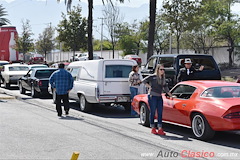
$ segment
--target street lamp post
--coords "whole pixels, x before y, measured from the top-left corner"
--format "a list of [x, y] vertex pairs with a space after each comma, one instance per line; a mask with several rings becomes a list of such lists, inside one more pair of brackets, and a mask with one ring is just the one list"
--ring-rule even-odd
[[104, 23], [103, 25], [103, 20], [107, 18], [99, 18], [97, 19], [101, 19], [101, 56], [102, 58], [103, 46], [103, 27]]

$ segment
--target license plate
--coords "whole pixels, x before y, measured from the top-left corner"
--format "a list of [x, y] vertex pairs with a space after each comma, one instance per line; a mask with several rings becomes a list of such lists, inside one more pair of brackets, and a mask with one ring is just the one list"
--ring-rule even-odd
[[128, 102], [129, 101], [129, 97], [117, 97], [117, 102]]

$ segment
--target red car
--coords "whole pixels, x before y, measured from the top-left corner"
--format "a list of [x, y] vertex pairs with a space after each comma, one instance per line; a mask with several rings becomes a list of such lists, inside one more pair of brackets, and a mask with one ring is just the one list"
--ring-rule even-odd
[[[173, 97], [172, 99], [164, 94], [163, 95], [164, 106], [163, 111], [163, 121], [168, 122], [175, 124], [192, 128], [194, 135], [199, 139], [205, 140], [210, 139], [215, 135], [215, 131], [221, 131], [240, 130], [240, 84], [238, 83], [224, 81], [210, 80], [198, 80], [196, 81], [189, 81], [181, 82], [175, 85], [171, 90]], [[133, 108], [140, 116], [140, 120], [141, 124], [145, 126], [149, 126], [149, 108], [147, 94], [142, 94], [134, 97], [132, 104]], [[157, 117], [157, 113], [155, 116]]]
[[142, 62], [142, 61], [141, 57], [140, 57], [136, 55], [127, 55], [123, 58], [126, 59], [128, 59], [135, 60], [138, 64], [140, 66]]

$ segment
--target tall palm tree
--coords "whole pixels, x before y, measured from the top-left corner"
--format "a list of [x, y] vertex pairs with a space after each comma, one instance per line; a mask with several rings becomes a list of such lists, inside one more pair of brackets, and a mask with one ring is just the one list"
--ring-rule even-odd
[[[93, 58], [93, 49], [92, 36], [92, 32], [93, 16], [93, 0], [88, 0], [88, 46], [89, 60], [92, 60]], [[67, 5], [67, 9], [70, 9], [71, 8], [72, 0], [65, 0], [65, 4]], [[104, 4], [105, 1], [108, 2], [110, 2], [112, 5], [112, 0], [104, 0], [106, 1], [102, 0], [103, 4]], [[125, 1], [123, 0], [117, 0], [122, 3]], [[61, 0], [57, 0], [58, 2]]]
[[10, 21], [7, 19], [3, 17], [7, 15], [7, 14], [5, 10], [3, 9], [6, 9], [2, 7], [2, 3], [0, 6], [0, 26], [8, 24], [10, 24]]
[[147, 59], [153, 55], [154, 45], [153, 47], [154, 42], [155, 28], [156, 14], [156, 10], [157, 0], [150, 0], [150, 19], [149, 28], [148, 43], [148, 48]]

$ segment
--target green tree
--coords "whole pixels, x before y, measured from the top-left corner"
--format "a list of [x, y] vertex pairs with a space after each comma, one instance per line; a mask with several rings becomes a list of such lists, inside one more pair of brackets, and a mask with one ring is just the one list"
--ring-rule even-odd
[[163, 17], [165, 21], [169, 24], [169, 27], [172, 33], [175, 35], [177, 43], [177, 52], [179, 55], [180, 44], [180, 40], [182, 33], [184, 33], [186, 31], [191, 30], [195, 23], [194, 18], [196, 16], [198, 9], [199, 4], [197, 2], [190, 0], [164, 0], [163, 3]]
[[110, 42], [107, 40], [103, 40], [103, 42], [102, 42], [99, 40], [94, 40], [93, 45], [93, 49], [97, 51], [100, 51], [101, 50], [101, 46], [102, 44], [102, 49], [105, 50], [112, 50], [112, 46], [111, 42]]
[[115, 34], [118, 38], [119, 39], [118, 44], [121, 50], [122, 49], [124, 51], [124, 55], [129, 54], [135, 54], [139, 55], [140, 51], [141, 50], [145, 50], [143, 41], [146, 40], [147, 40], [146, 32], [148, 32], [148, 25], [149, 23], [146, 24], [145, 22], [137, 22], [136, 20], [131, 24], [129, 24], [126, 22], [122, 24], [117, 24], [117, 29], [115, 32]]
[[[93, 0], [88, 0], [88, 31], [87, 29], [88, 33], [88, 48], [89, 56], [89, 60], [92, 60], [93, 58], [93, 49], [92, 38], [93, 40], [92, 36], [93, 38], [92, 34], [93, 14]], [[67, 4], [67, 8], [69, 9], [71, 8], [72, 0], [65, 0], [65, 4]], [[106, 2], [108, 2], [112, 3], [112, 1], [110, 0], [105, 0]], [[125, 1], [123, 0], [118, 0], [122, 3]], [[103, 0], [102, 1], [104, 5], [104, 1], [104, 0]], [[61, 0], [57, 0], [58, 2]]]
[[25, 23], [23, 19], [22, 21], [22, 31], [21, 35], [17, 38], [16, 43], [17, 43], [17, 47], [16, 50], [17, 50], [22, 53], [23, 53], [23, 60], [25, 63], [25, 54], [30, 51], [33, 50], [34, 47], [33, 40], [31, 37], [33, 34], [31, 29], [30, 22], [29, 20], [26, 20]]
[[10, 24], [10, 21], [6, 18], [3, 17], [7, 16], [7, 12], [4, 10], [5, 8], [4, 9], [1, 3], [0, 5], [0, 26], [8, 24]]
[[67, 12], [67, 15], [66, 15], [62, 13], [62, 16], [63, 20], [61, 20], [57, 28], [57, 30], [59, 34], [57, 38], [60, 42], [64, 42], [63, 45], [64, 48], [68, 48], [72, 50], [73, 50], [73, 55], [75, 55], [75, 51], [80, 50], [86, 50], [87, 42], [87, 22], [85, 17], [84, 19], [81, 15], [81, 10], [80, 6], [75, 7], [74, 5], [73, 10]]
[[240, 34], [240, 30], [239, 17], [231, 12], [231, 6], [238, 1], [232, 0], [214, 0], [210, 1], [204, 0], [202, 2], [202, 8], [203, 8], [205, 12], [205, 16], [208, 17], [208, 20], [211, 25], [213, 31], [213, 35], [219, 40], [227, 42], [229, 55], [229, 67], [232, 67], [233, 63], [233, 58], [232, 58], [234, 51], [235, 47], [239, 41]]
[[37, 42], [36, 43], [36, 50], [40, 53], [44, 54], [46, 59], [47, 52], [48, 54], [53, 48], [54, 50], [54, 33], [55, 29], [50, 26], [46, 28], [45, 28], [42, 34], [40, 34]]

